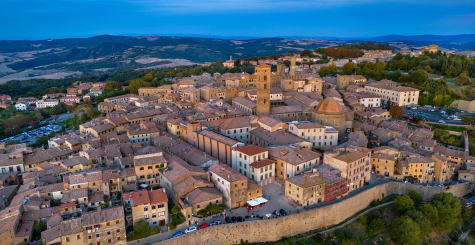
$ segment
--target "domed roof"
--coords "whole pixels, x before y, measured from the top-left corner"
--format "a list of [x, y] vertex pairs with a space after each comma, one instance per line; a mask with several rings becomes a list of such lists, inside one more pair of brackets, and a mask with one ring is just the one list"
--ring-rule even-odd
[[338, 101], [331, 97], [327, 97], [320, 103], [318, 105], [315, 109], [314, 112], [320, 114], [339, 114], [344, 113], [344, 111], [342, 107], [339, 103]]

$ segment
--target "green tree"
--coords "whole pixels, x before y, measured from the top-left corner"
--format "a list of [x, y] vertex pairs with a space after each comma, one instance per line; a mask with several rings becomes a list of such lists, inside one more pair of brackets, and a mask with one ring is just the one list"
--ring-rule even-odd
[[385, 224], [381, 219], [382, 218], [378, 218], [370, 222], [369, 228], [376, 234], [384, 230], [386, 225]]
[[429, 81], [429, 75], [425, 70], [419, 69], [417, 70], [411, 74], [411, 81], [415, 83], [416, 84], [422, 84]]
[[344, 74], [349, 75], [351, 75], [353, 72], [354, 67], [352, 63], [350, 62], [346, 63], [343, 67], [343, 70]]
[[424, 216], [422, 212], [415, 210], [410, 210], [406, 212], [407, 217], [408, 216], [415, 222], [419, 225], [421, 232], [421, 236], [425, 236], [429, 234], [432, 230], [432, 225], [430, 221]]
[[433, 204], [436, 209], [437, 207], [438, 217], [436, 227], [439, 231], [446, 231], [454, 228], [458, 221], [461, 217], [461, 207], [460, 200], [451, 193], [441, 193], [433, 196]]
[[391, 106], [391, 102], [389, 98], [386, 102], [386, 109], [389, 110], [390, 110], [392, 105]]
[[468, 74], [462, 73], [458, 76], [457, 80], [457, 84], [460, 86], [461, 86], [465, 85], [470, 84], [470, 77], [466, 75]]
[[403, 196], [399, 196], [395, 199], [394, 203], [396, 206], [398, 212], [402, 214], [409, 210], [415, 209], [414, 208], [414, 203], [412, 199], [407, 195], [401, 195]]
[[419, 225], [413, 221], [409, 216], [403, 215], [393, 221], [391, 225], [390, 236], [393, 242], [397, 245], [415, 245], [421, 243], [421, 231]]
[[404, 74], [399, 77], [399, 81], [403, 83], [407, 83], [411, 81], [411, 76], [408, 74]]
[[176, 203], [171, 210], [171, 214], [176, 214], [181, 212], [181, 209]]
[[172, 78], [177, 76], [175, 71], [170, 71], [166, 73], [165, 77], [168, 78]]
[[128, 91], [130, 93], [138, 94], [138, 89], [142, 87], [149, 87], [152, 85], [148, 82], [143, 81], [145, 80], [139, 79], [134, 80], [130, 81], [130, 84], [126, 87], [126, 91]]
[[142, 220], [137, 222], [133, 225], [133, 229], [136, 235], [140, 236], [149, 232], [149, 223], [147, 222], [148, 221]]
[[144, 82], [146, 82], [150, 83], [154, 80], [152, 79], [155, 79], [155, 75], [153, 71], [150, 72], [142, 78]]
[[153, 235], [158, 234], [162, 231], [161, 230], [160, 226], [156, 225], [157, 226], [152, 226], [150, 229], [150, 235]]
[[412, 189], [410, 189], [408, 193], [408, 196], [411, 197], [411, 198], [414, 202], [415, 206], [418, 206], [422, 204], [423, 199], [422, 195], [418, 192]]

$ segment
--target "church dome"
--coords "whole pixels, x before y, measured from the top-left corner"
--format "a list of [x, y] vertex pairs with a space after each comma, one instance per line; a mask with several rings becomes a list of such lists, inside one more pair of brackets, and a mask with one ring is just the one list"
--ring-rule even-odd
[[320, 103], [318, 105], [315, 109], [314, 112], [320, 114], [339, 114], [344, 113], [344, 111], [342, 107], [339, 103], [338, 101], [331, 97], [327, 97]]

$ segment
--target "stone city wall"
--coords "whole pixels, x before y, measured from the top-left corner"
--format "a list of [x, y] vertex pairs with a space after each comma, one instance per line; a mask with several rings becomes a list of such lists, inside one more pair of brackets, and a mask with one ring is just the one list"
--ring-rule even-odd
[[246, 240], [251, 243], [270, 241], [275, 241], [285, 237], [293, 236], [313, 230], [341, 223], [369, 205], [372, 200], [380, 199], [391, 194], [406, 194], [410, 189], [414, 189], [422, 194], [424, 201], [430, 201], [433, 195], [444, 192], [450, 192], [457, 196], [462, 196], [473, 191], [473, 183], [465, 183], [453, 186], [448, 189], [437, 187], [427, 187], [419, 185], [407, 184], [400, 182], [389, 182], [374, 187], [364, 191], [357, 195], [338, 200], [327, 205], [274, 219], [220, 225], [211, 227], [178, 237], [167, 240], [159, 243], [160, 245], [203, 244], [239, 244], [241, 240]]

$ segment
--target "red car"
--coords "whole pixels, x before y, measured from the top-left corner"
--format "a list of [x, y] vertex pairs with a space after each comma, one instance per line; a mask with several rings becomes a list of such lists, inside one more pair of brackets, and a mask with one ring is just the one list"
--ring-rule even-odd
[[208, 227], [209, 227], [208, 223], [205, 223], [201, 224], [199, 227], [198, 225], [198, 230]]

